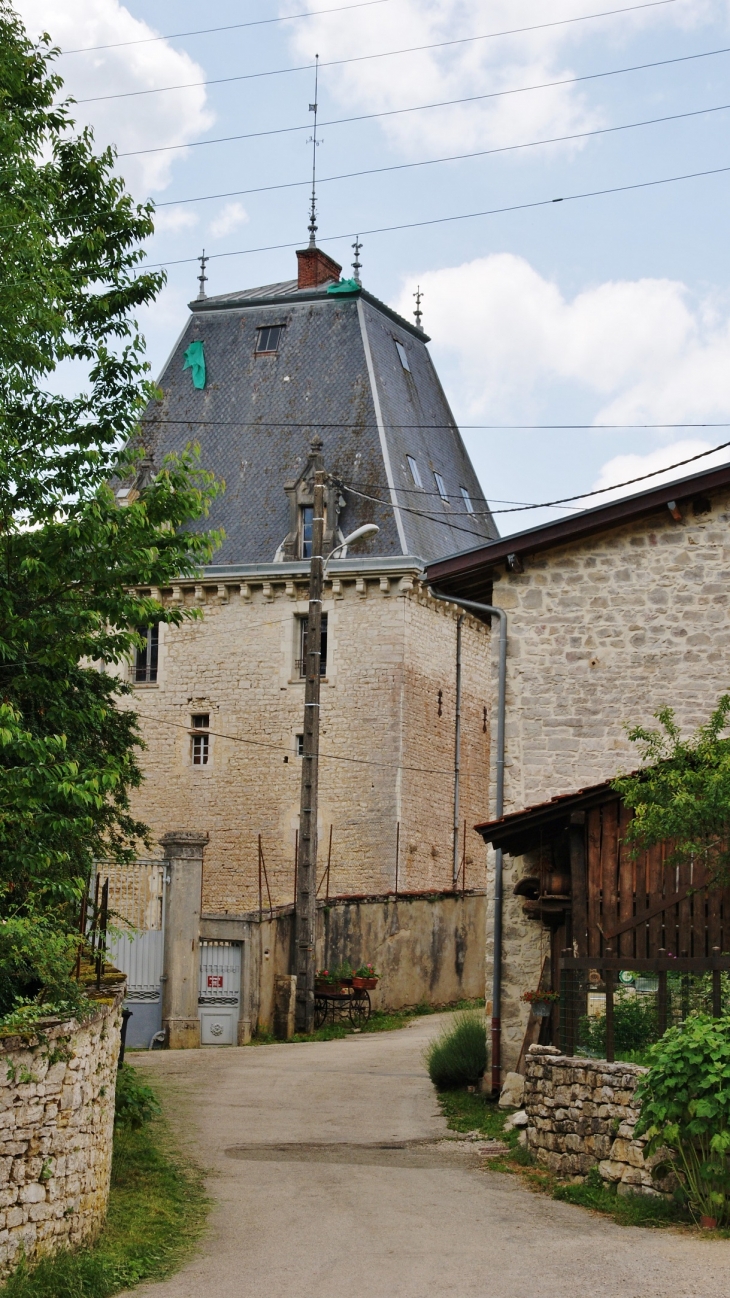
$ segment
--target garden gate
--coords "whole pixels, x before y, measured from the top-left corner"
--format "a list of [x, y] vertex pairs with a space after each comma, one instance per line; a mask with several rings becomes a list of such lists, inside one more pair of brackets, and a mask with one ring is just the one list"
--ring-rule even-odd
[[241, 943], [219, 940], [201, 940], [200, 946], [199, 1012], [201, 1036], [201, 1045], [237, 1045], [241, 978]]
[[127, 1030], [127, 1045], [131, 1047], [147, 1047], [162, 1027], [162, 988], [165, 910], [164, 901], [165, 863], [157, 860], [141, 860], [128, 865], [98, 863], [97, 869], [100, 879], [109, 879], [109, 926], [118, 932], [108, 941], [109, 960], [127, 976], [127, 993], [125, 1005], [132, 1013]]

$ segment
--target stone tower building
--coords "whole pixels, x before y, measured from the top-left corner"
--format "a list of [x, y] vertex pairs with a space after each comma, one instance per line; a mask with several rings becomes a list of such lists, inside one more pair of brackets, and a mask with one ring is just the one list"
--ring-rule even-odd
[[[328, 565], [323, 608], [319, 846], [320, 874], [330, 859], [330, 894], [380, 894], [400, 890], [448, 889], [466, 859], [467, 886], [484, 886], [484, 851], [471, 826], [484, 815], [489, 763], [489, 628], [430, 597], [421, 577], [425, 562], [496, 536], [496, 529], [427, 350], [428, 336], [351, 280], [341, 281], [338, 263], [312, 246], [298, 253], [298, 279], [215, 297], [200, 295], [158, 383], [164, 396], [145, 413], [144, 444], [153, 464], [192, 441], [199, 442], [203, 464], [226, 482], [208, 523], [225, 529], [225, 541], [201, 579], [158, 592], [160, 600], [200, 606], [204, 616], [179, 628], [153, 627], [130, 669], [147, 750], [143, 756], [146, 778], [134, 808], [160, 836], [183, 828], [207, 833], [202, 902], [206, 913], [242, 913], [259, 906], [259, 856], [263, 857], [264, 904], [293, 901], [304, 688], [303, 666], [313, 494], [313, 455], [321, 455], [327, 475], [325, 554], [363, 522], [376, 522], [379, 533]], [[457, 691], [460, 695], [460, 746], [457, 754]]]

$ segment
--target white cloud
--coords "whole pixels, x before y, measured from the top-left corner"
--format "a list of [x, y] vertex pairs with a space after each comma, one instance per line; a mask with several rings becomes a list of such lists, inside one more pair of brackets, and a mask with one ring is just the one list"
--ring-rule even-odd
[[[620, 48], [642, 27], [666, 24], [694, 25], [726, 10], [726, 0], [680, 0], [675, 4], [591, 22], [577, 22], [538, 31], [323, 69], [320, 100], [324, 116], [332, 96], [352, 110], [379, 111], [567, 79], [579, 70], [572, 60], [582, 42], [599, 37], [606, 52]], [[292, 28], [290, 39], [298, 58], [312, 57], [317, 50], [324, 65], [352, 51], [365, 55], [582, 16], [586, 13], [586, 0], [553, 0], [546, 14], [544, 0], [524, 0], [518, 7], [510, 0], [401, 0], [396, 4], [322, 16]], [[406, 154], [493, 147], [591, 129], [603, 121], [603, 115], [589, 103], [588, 91], [579, 85], [565, 85], [475, 103], [382, 119], [380, 124], [392, 144]], [[312, 10], [320, 7], [319, 0], [307, 0]]]
[[154, 214], [155, 233], [175, 233], [195, 227], [198, 223], [198, 216], [188, 208], [180, 207], [171, 207], [167, 208], [158, 208]]
[[[685, 464], [681, 463], [710, 450], [712, 443], [701, 439], [683, 439], [644, 454], [627, 454], [616, 456], [603, 465], [597, 478], [593, 484], [593, 489], [598, 490], [619, 483], [627, 483], [598, 497], [586, 498], [583, 503], [587, 507], [595, 506], [623, 496], [679, 479], [687, 475], [704, 471], [727, 463], [730, 459], [730, 447], [717, 451]], [[680, 466], [661, 473], [655, 471], [670, 465]], [[632, 479], [642, 478], [646, 474], [656, 475], [644, 480], [632, 483]]]
[[[433, 338], [440, 365], [450, 370], [449, 388], [458, 392], [462, 419], [510, 422], [534, 416], [558, 384], [564, 409], [570, 399], [592, 400], [595, 424], [670, 424], [730, 418], [730, 304], [711, 294], [696, 301], [681, 282], [664, 279], [607, 282], [588, 288], [567, 300], [556, 283], [541, 276], [525, 259], [511, 254], [497, 254], [455, 267], [429, 272], [419, 277], [424, 294], [424, 325]], [[415, 280], [405, 283], [397, 308], [408, 317], [412, 311]]]
[[238, 202], [231, 202], [224, 205], [218, 215], [210, 224], [210, 233], [216, 238], [220, 238], [232, 232], [248, 221], [248, 215], [242, 204]]
[[[190, 89], [76, 105], [73, 114], [79, 125], [92, 124], [99, 145], [115, 144], [120, 152], [150, 147], [172, 145], [197, 138], [211, 126], [215, 118], [206, 104], [205, 86]], [[65, 80], [65, 91], [77, 99], [204, 80], [205, 72], [190, 56], [162, 41], [60, 57], [57, 65]], [[53, 43], [68, 49], [137, 40], [156, 34], [148, 24], [136, 18], [116, 0], [23, 0], [14, 3], [32, 38], [47, 30]], [[119, 159], [119, 169], [138, 198], [166, 187], [170, 181], [172, 165], [186, 155], [186, 150]]]

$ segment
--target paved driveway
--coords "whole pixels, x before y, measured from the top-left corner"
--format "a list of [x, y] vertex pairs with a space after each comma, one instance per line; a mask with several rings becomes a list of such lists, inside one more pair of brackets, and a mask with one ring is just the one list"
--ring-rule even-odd
[[584, 1211], [527, 1191], [516, 1178], [480, 1168], [478, 1158], [460, 1142], [442, 1142], [446, 1129], [422, 1063], [423, 1047], [440, 1022], [431, 1016], [397, 1032], [352, 1037], [336, 1042], [128, 1055], [160, 1088], [167, 1112], [184, 1147], [210, 1170], [209, 1187], [216, 1204], [202, 1250], [175, 1278], [135, 1291], [151, 1298], [531, 1298], [729, 1298], [730, 1292], [730, 1243], [699, 1239], [676, 1232], [624, 1228]]

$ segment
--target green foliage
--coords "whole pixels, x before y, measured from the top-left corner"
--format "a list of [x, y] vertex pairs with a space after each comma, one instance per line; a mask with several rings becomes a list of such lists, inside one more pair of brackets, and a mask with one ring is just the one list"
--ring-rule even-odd
[[703, 862], [712, 878], [725, 882], [730, 874], [730, 739], [720, 737], [729, 724], [730, 694], [721, 697], [707, 724], [701, 727], [688, 739], [683, 739], [671, 708], [662, 708], [655, 714], [661, 729], [649, 729], [639, 726], [629, 730], [629, 738], [638, 745], [646, 768], [635, 774], [622, 776], [611, 785], [634, 814], [625, 837], [637, 853], [665, 840], [673, 842], [673, 853], [667, 858], [670, 865], [694, 859]]
[[[614, 1047], [616, 1057], [625, 1061], [627, 1054], [643, 1051], [658, 1039], [659, 1033], [656, 1002], [653, 996], [619, 992], [614, 1001]], [[591, 1054], [600, 1058], [605, 1058], [606, 1046], [606, 1018], [604, 1014], [580, 1018], [578, 1036], [579, 1045], [583, 1047]]]
[[518, 1133], [504, 1133], [504, 1124], [508, 1115], [504, 1110], [500, 1110], [490, 1097], [476, 1092], [470, 1092], [465, 1089], [454, 1089], [439, 1093], [439, 1104], [450, 1129], [463, 1134], [477, 1131], [487, 1139], [500, 1139], [508, 1143], [512, 1134], [516, 1143]]
[[151, 1121], [161, 1110], [153, 1089], [141, 1080], [138, 1070], [127, 1064], [123, 1064], [117, 1071], [115, 1098], [115, 1127], [137, 1131]]
[[559, 1183], [552, 1186], [552, 1198], [610, 1215], [618, 1224], [649, 1227], [667, 1226], [687, 1218], [680, 1207], [674, 1202], [657, 1197], [638, 1194], [618, 1195], [615, 1186], [608, 1186], [601, 1177], [598, 1168], [593, 1167], [582, 1183]]
[[[113, 150], [96, 154], [90, 130], [75, 131], [47, 37], [33, 45], [8, 0], [0, 0], [0, 467], [0, 1015], [12, 1012], [18, 996], [45, 1004], [72, 1000], [70, 939], [77, 926], [79, 902], [95, 858], [128, 859], [145, 839], [146, 829], [130, 815], [129, 794], [142, 780], [137, 757], [141, 744], [124, 670], [144, 627], [155, 621], [177, 624], [190, 613], [135, 594], [135, 587], [158, 588], [199, 571], [218, 538], [199, 529], [216, 488], [192, 448], [154, 468], [139, 440], [139, 417], [154, 394], [133, 312], [153, 301], [164, 278], [141, 270], [143, 242], [152, 232], [152, 208], [135, 205], [115, 171]], [[123, 480], [132, 488], [121, 508], [110, 483]]]
[[0, 1291], [2, 1298], [109, 1298], [149, 1278], [157, 1282], [177, 1270], [195, 1246], [204, 1225], [207, 1206], [200, 1175], [171, 1152], [163, 1125], [158, 1120], [140, 1130], [116, 1128], [109, 1214], [102, 1235], [91, 1248], [61, 1253], [31, 1268], [23, 1263]]
[[719, 1225], [730, 1225], [730, 1016], [719, 1019], [699, 1015], [689, 1018], [682, 1026], [670, 1029], [652, 1049], [650, 1069], [637, 1090], [642, 1112], [635, 1133], [648, 1135], [647, 1151], [650, 1155], [665, 1147], [671, 1151], [673, 1168], [681, 1181], [692, 1213], [716, 1218]]
[[439, 1091], [476, 1083], [485, 1070], [487, 1061], [485, 1020], [481, 1014], [467, 1011], [456, 1016], [453, 1023], [448, 1026], [440, 1036], [430, 1043], [426, 1051], [426, 1062], [431, 1080]]

